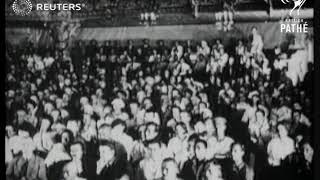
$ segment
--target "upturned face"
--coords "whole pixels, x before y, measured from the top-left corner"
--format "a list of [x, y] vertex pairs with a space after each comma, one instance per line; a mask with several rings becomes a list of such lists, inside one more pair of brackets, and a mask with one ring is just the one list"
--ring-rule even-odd
[[304, 158], [308, 161], [312, 161], [314, 152], [313, 148], [310, 146], [311, 145], [307, 143], [303, 145], [303, 152]]
[[205, 158], [206, 152], [206, 148], [204, 144], [202, 143], [197, 143], [195, 146], [195, 154], [197, 159], [200, 160], [204, 160]]
[[74, 159], [81, 160], [81, 159], [83, 156], [83, 150], [80, 144], [75, 144], [70, 147], [70, 152], [72, 159]]
[[240, 145], [239, 144], [235, 144], [237, 145], [233, 146], [232, 151], [232, 157], [233, 161], [237, 161], [243, 158], [244, 152]]
[[145, 132], [145, 136], [146, 140], [150, 140], [155, 138], [157, 135], [156, 128], [157, 127], [153, 125], [149, 125], [149, 127], [148, 125]]
[[288, 132], [285, 126], [283, 125], [278, 125], [278, 127], [277, 127], [280, 138], [286, 137], [288, 134]]
[[104, 160], [106, 162], [108, 162], [112, 160], [115, 154], [115, 151], [111, 148], [108, 146], [100, 146], [99, 148], [100, 158]]

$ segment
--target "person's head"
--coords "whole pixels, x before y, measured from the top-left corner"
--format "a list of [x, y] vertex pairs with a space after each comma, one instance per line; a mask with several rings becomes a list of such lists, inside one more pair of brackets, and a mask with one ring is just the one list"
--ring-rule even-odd
[[292, 118], [293, 116], [293, 121], [295, 122], [299, 122], [301, 117], [301, 111], [299, 110], [293, 110], [292, 115], [293, 113]]
[[201, 136], [206, 133], [206, 127], [204, 123], [205, 122], [198, 120], [200, 121], [197, 121], [194, 125], [194, 129], [196, 133], [200, 136]]
[[280, 138], [283, 138], [288, 136], [288, 131], [286, 123], [282, 122], [281, 122], [277, 124], [277, 131]]
[[144, 98], [145, 100], [146, 94], [143, 90], [142, 90], [140, 90], [137, 94], [137, 99], [140, 105], [141, 103], [142, 105]]
[[146, 140], [151, 140], [157, 137], [159, 133], [159, 128], [157, 124], [153, 122], [150, 122], [146, 124], [145, 135]]
[[206, 41], [202, 40], [201, 43], [201, 47], [203, 47], [203, 48], [208, 46]]
[[257, 29], [258, 28], [254, 26], [253, 28], [252, 26], [252, 34], [255, 35], [258, 33]]
[[207, 143], [206, 141], [201, 139], [197, 139], [195, 142], [194, 149], [196, 158], [200, 161], [205, 160], [206, 156], [207, 148]]
[[208, 180], [222, 180], [223, 178], [222, 170], [221, 165], [215, 162], [215, 161], [211, 161], [207, 163], [204, 169], [205, 173], [205, 179]]
[[26, 114], [25, 110], [21, 109], [20, 108], [17, 112], [17, 120], [18, 124], [22, 124], [25, 120], [26, 116]]
[[51, 102], [47, 102], [44, 106], [44, 109], [45, 113], [50, 114], [51, 114], [51, 113], [54, 109], [54, 107], [52, 103]]
[[100, 125], [100, 126], [98, 130], [98, 138], [101, 140], [107, 140], [111, 138], [111, 126], [107, 124], [104, 124]]
[[176, 106], [173, 106], [172, 109], [172, 115], [174, 119], [179, 120], [180, 120], [180, 111], [181, 113], [180, 107]]
[[30, 99], [27, 103], [27, 110], [30, 112], [34, 110], [37, 105], [36, 106], [36, 102]]
[[232, 160], [235, 162], [239, 162], [243, 161], [243, 158], [245, 154], [245, 150], [244, 145], [238, 142], [236, 142], [232, 144], [231, 148]]
[[18, 128], [18, 136], [20, 137], [27, 138], [31, 136], [31, 125], [23, 124], [25, 125], [19, 125]]
[[179, 172], [179, 170], [178, 166], [176, 162], [173, 158], [167, 158], [162, 161], [162, 171], [163, 179], [166, 180], [174, 180], [176, 179]]
[[217, 117], [213, 120], [215, 121], [215, 125], [217, 132], [218, 137], [222, 137], [226, 135], [225, 134], [227, 127], [227, 120], [223, 117]]
[[259, 94], [255, 94], [257, 95], [253, 95], [252, 98], [252, 104], [254, 105], [258, 105], [260, 101], [260, 99]]
[[209, 136], [213, 136], [215, 133], [216, 131], [213, 120], [214, 119], [209, 118], [205, 119], [204, 123], [205, 121], [206, 131], [207, 132]]
[[147, 110], [153, 107], [153, 106], [152, 102], [150, 98], [145, 98], [143, 101], [144, 108]]
[[170, 77], [170, 71], [167, 69], [164, 70], [164, 75], [165, 79], [169, 79]]
[[72, 135], [77, 135], [80, 131], [81, 125], [81, 121], [73, 119], [71, 119], [67, 121], [67, 129], [68, 129], [74, 134]]
[[306, 140], [303, 140], [301, 144], [302, 144], [301, 146], [304, 159], [310, 163], [312, 163], [313, 160], [314, 150], [310, 142]]
[[137, 112], [139, 108], [139, 103], [136, 101], [132, 101], [129, 103], [130, 111], [133, 115], [134, 114], [137, 113]]
[[156, 75], [155, 76], [155, 83], [160, 83], [162, 79], [162, 77], [158, 74]]
[[230, 88], [230, 83], [228, 82], [224, 82], [223, 85], [225, 90], [229, 90]]
[[185, 124], [189, 124], [191, 122], [192, 118], [190, 113], [186, 111], [182, 111], [180, 114], [181, 119]]
[[77, 142], [73, 142], [70, 147], [70, 154], [73, 160], [81, 160], [84, 154], [84, 144], [82, 142], [76, 141]]
[[265, 119], [265, 113], [262, 109], [258, 109], [255, 114], [256, 118], [256, 121], [259, 122], [263, 122]]
[[13, 137], [16, 133], [12, 125], [6, 125], [6, 134], [8, 138]]
[[209, 119], [210, 117], [210, 120], [213, 116], [213, 114], [211, 110], [207, 108], [202, 111], [202, 115], [203, 119]]
[[161, 158], [161, 145], [160, 141], [159, 141], [155, 139], [148, 141], [147, 142], [147, 147], [150, 154], [150, 157], [154, 159], [158, 159]]
[[116, 157], [116, 153], [115, 144], [112, 142], [106, 140], [102, 140], [101, 142], [100, 140], [99, 149], [100, 158], [103, 162], [107, 163], [111, 161]]
[[224, 48], [220, 47], [222, 48], [219, 48], [219, 53], [222, 55], [225, 53]]
[[44, 116], [41, 121], [40, 131], [41, 130], [45, 132], [49, 130], [53, 122], [53, 120], [51, 116]]
[[74, 139], [72, 132], [70, 130], [66, 129], [62, 132], [61, 137], [61, 143], [64, 145], [62, 146], [69, 147], [72, 142], [73, 142], [73, 137]]
[[112, 135], [118, 135], [124, 133], [126, 129], [126, 124], [123, 120], [119, 119], [117, 119], [113, 121], [111, 125], [112, 130], [111, 131]]
[[234, 57], [231, 56], [229, 59], [228, 63], [230, 64], [228, 65], [233, 65], [235, 61]]
[[204, 102], [200, 102], [198, 106], [199, 106], [199, 112], [202, 113], [203, 113], [204, 110], [207, 109], [207, 104]]
[[184, 138], [187, 133], [187, 129], [185, 124], [182, 122], [178, 122], [175, 127], [175, 130], [177, 137], [182, 138]]
[[137, 50], [138, 54], [142, 54], [142, 48], [139, 47]]
[[51, 118], [52, 116], [53, 123], [57, 122], [61, 117], [61, 114], [59, 110], [52, 110], [52, 112], [50, 114]]
[[188, 153], [188, 158], [191, 159], [195, 156], [195, 148], [194, 150], [196, 140], [200, 137], [197, 136], [199, 135], [193, 134], [189, 136], [188, 141], [187, 151]]
[[117, 112], [121, 111], [125, 106], [125, 104], [122, 99], [116, 98], [118, 99], [114, 99], [111, 104], [112, 104], [114, 111]]

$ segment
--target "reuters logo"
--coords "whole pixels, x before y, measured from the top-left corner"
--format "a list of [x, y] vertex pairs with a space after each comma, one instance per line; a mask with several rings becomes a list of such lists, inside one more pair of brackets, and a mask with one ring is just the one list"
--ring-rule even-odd
[[14, 12], [15, 12], [16, 15], [24, 16], [29, 14], [31, 12], [32, 8], [32, 2], [31, 4], [30, 0], [15, 0], [13, 3], [12, 7]]

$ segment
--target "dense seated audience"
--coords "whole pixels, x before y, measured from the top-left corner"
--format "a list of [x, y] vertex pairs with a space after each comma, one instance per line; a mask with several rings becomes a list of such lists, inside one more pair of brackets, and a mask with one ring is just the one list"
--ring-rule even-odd
[[313, 150], [311, 131], [313, 121], [312, 110], [312, 94], [310, 88], [310, 82], [312, 78], [312, 62], [308, 67], [296, 81], [287, 72], [291, 69], [288, 65], [290, 53], [278, 47], [273, 51], [263, 51], [263, 42], [256, 28], [253, 28], [253, 41], [239, 40], [237, 44], [227, 45], [222, 44], [221, 40], [196, 42], [191, 41], [183, 42], [177, 41], [168, 47], [162, 40], [155, 46], [151, 46], [147, 40], [139, 47], [130, 40], [125, 48], [108, 41], [99, 43], [94, 40], [87, 44], [79, 40], [70, 50], [51, 46], [37, 47], [30, 43], [25, 47], [14, 46], [7, 42], [6, 51], [6, 123], [6, 179], [21, 180], [93, 179], [152, 180], [158, 179], [169, 180], [264, 180], [289, 179], [307, 179], [312, 176]]

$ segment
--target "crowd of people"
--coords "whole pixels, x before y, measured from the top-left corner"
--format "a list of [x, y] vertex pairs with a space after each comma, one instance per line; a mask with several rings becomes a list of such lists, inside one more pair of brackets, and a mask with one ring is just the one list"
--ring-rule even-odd
[[142, 46], [137, 46], [130, 39], [125, 47], [108, 41], [104, 42], [91, 41], [87, 44], [77, 40], [70, 50], [59, 46], [37, 46], [31, 43], [26, 46], [14, 46], [7, 42], [6, 51], [6, 132], [5, 140], [6, 178], [14, 180], [91, 180], [114, 179], [129, 180], [250, 180], [309, 179], [313, 174], [312, 111], [312, 63], [303, 71], [296, 72], [301, 75], [293, 81], [288, 73], [291, 69], [289, 52], [279, 47], [267, 52], [263, 48], [263, 39], [254, 26], [251, 40], [239, 40], [237, 44], [226, 46], [219, 40], [195, 42], [190, 40], [185, 42], [177, 41], [169, 46], [162, 40], [155, 46], [150, 45], [148, 40], [144, 41]]

